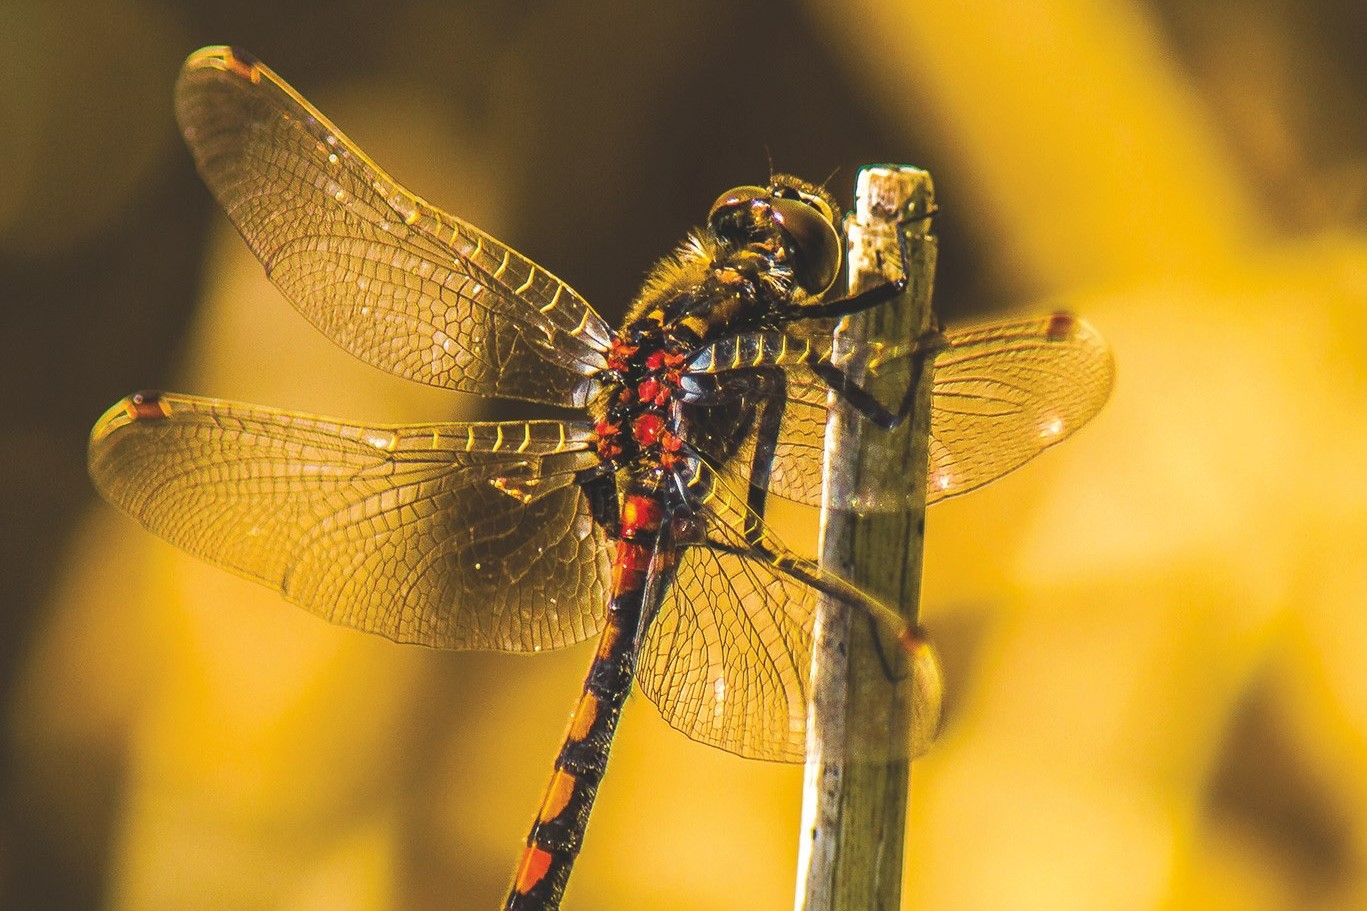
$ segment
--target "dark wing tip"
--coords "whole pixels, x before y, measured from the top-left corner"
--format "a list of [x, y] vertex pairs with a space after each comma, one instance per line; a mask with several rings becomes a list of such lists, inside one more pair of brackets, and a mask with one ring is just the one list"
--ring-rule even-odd
[[1114, 356], [1109, 346], [1097, 330], [1084, 320], [1071, 312], [1061, 311], [1051, 314], [1048, 318], [1045, 335], [1047, 342], [1068, 342], [1081, 340], [1079, 344], [1090, 344], [1093, 351], [1098, 353], [1096, 360], [1096, 371], [1105, 378], [1099, 381], [1098, 386], [1102, 393], [1097, 409], [1108, 398], [1114, 381]]
[[241, 48], [220, 45], [202, 48], [189, 56], [183, 66], [183, 71], [187, 73], [197, 70], [213, 69], [225, 72], [252, 83], [260, 82], [263, 70], [263, 66], [253, 54]]
[[144, 423], [163, 420], [169, 417], [172, 411], [171, 403], [158, 391], [147, 390], [138, 392], [126, 397], [107, 410], [96, 423], [92, 430], [90, 441], [92, 447], [103, 442], [120, 429], [134, 423]]
[[1080, 321], [1072, 312], [1062, 311], [1051, 314], [1046, 330], [1046, 338], [1051, 341], [1062, 341], [1071, 337], [1079, 329]]

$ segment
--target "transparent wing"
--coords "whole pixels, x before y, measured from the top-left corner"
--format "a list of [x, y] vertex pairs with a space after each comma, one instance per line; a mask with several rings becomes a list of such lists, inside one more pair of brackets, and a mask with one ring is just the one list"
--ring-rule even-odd
[[[1091, 326], [1071, 314], [1057, 313], [1042, 317], [968, 328], [947, 334], [948, 345], [934, 358], [928, 499], [931, 503], [975, 489], [1003, 476], [1060, 441], [1091, 419], [1106, 401], [1114, 379], [1113, 361], [1106, 343]], [[807, 505], [820, 504], [822, 458], [829, 386], [800, 362], [787, 366], [787, 402], [775, 452], [769, 493]], [[874, 370], [901, 370], [908, 354], [878, 350], [846, 350], [841, 361]], [[755, 438], [752, 433], [740, 446], [730, 468], [748, 476]], [[875, 500], [869, 491], [853, 491], [863, 506]]]
[[701, 514], [715, 546], [694, 546], [684, 549], [674, 583], [667, 589], [660, 609], [648, 631], [639, 662], [637, 679], [642, 692], [654, 703], [669, 724], [692, 739], [750, 758], [801, 762], [805, 754], [806, 705], [810, 673], [812, 624], [817, 592], [765, 560], [749, 554], [750, 546], [726, 518], [708, 509]]
[[194, 554], [279, 590], [287, 598], [328, 620], [403, 641], [441, 647], [531, 651], [571, 644], [593, 635], [601, 624], [610, 569], [607, 543], [573, 477], [596, 462], [585, 425], [552, 421], [366, 426], [245, 405], [173, 394], [142, 393], [113, 406], [91, 431], [89, 471], [102, 494], [153, 532]]
[[[907, 672], [914, 684], [903, 707], [913, 715], [913, 741], [895, 747], [899, 756], [919, 755], [933, 738], [941, 693], [934, 654], [897, 613], [853, 585], [792, 552], [760, 523], [725, 477], [702, 465], [690, 485], [706, 542], [685, 548], [674, 579], [646, 636], [638, 668], [638, 684], [671, 725], [691, 738], [751, 758], [799, 762], [805, 756], [814, 613], [822, 592], [830, 593], [871, 620], [890, 660], [906, 646], [914, 644]], [[887, 744], [878, 744], [872, 753], [856, 747], [859, 756], [886, 756]]]
[[936, 356], [934, 364], [928, 503], [971, 491], [1012, 471], [1066, 437], [1090, 420], [1108, 399], [1115, 375], [1110, 350], [1094, 328], [1071, 314], [1057, 313], [1043, 317], [971, 328], [950, 334], [948, 347]]
[[474, 227], [434, 207], [398, 184], [272, 71], [241, 50], [211, 46], [194, 54], [186, 61], [176, 88], [176, 114], [201, 174], [275, 284], [309, 320], [343, 348], [370, 364], [415, 381], [485, 395], [581, 407], [591, 398], [595, 384], [591, 376], [603, 367], [610, 329], [585, 301], [556, 277]]
[[[774, 452], [768, 489], [770, 494], [799, 503], [819, 506], [821, 498], [825, 431], [828, 416], [827, 399], [829, 388], [821, 379], [804, 366], [793, 366], [788, 369], [787, 399]], [[749, 476], [758, 435], [749, 433], [734, 463]]]

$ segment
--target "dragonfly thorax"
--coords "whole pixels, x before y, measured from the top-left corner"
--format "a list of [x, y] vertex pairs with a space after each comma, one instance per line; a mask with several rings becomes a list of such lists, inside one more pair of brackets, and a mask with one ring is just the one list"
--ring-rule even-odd
[[[729, 335], [780, 325], [795, 307], [819, 298], [833, 282], [841, 257], [834, 201], [823, 190], [796, 178], [778, 175], [765, 187], [743, 186], [724, 193], [713, 205], [705, 228], [691, 234], [675, 253], [655, 266], [608, 351], [606, 369], [598, 375], [602, 391], [594, 405], [596, 453], [615, 469], [629, 467], [632, 474], [681, 471], [690, 457], [689, 434], [700, 432], [705, 439], [729, 436], [698, 422], [698, 392], [680, 396], [680, 380], [689, 355], [704, 345]], [[744, 421], [740, 413], [727, 417]]]
[[637, 334], [634, 343], [620, 336], [612, 342], [608, 355], [608, 370], [595, 427], [597, 454], [606, 461], [618, 465], [636, 463], [640, 468], [659, 467], [673, 470], [684, 460], [683, 443], [677, 432], [677, 395], [686, 353], [684, 344], [661, 331]]

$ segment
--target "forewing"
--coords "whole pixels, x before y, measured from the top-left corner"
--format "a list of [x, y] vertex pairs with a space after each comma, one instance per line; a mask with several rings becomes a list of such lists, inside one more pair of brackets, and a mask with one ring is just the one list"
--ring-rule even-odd
[[[1003, 476], [1071, 434], [1095, 415], [1108, 397], [1115, 375], [1108, 345], [1090, 325], [1069, 313], [1056, 313], [1044, 317], [972, 327], [947, 334], [947, 346], [934, 357], [927, 502], [931, 503], [973, 490]], [[820, 505], [821, 470], [829, 386], [809, 369], [796, 364], [788, 369], [788, 400], [773, 463], [769, 493], [805, 504]], [[905, 371], [906, 352], [848, 350], [841, 362], [861, 368]], [[854, 490], [853, 494], [864, 508], [887, 494]], [[736, 462], [739, 470], [754, 447], [751, 439]]]
[[935, 357], [929, 475], [926, 498], [930, 503], [973, 490], [1012, 471], [1077, 430], [1099, 411], [1111, 391], [1115, 371], [1108, 346], [1089, 324], [1066, 312], [1044, 317], [989, 325], [949, 334], [947, 347]]
[[567, 645], [593, 635], [601, 625], [610, 566], [605, 537], [592, 519], [574, 474], [594, 464], [586, 425], [552, 421], [366, 426], [245, 405], [173, 394], [143, 393], [118, 403], [95, 425], [90, 442], [90, 472], [101, 493], [152, 531], [191, 553], [272, 587], [323, 618], [397, 640], [441, 647], [530, 651]]
[[293, 304], [326, 335], [362, 360], [411, 380], [483, 395], [582, 407], [591, 398], [609, 340], [609, 328], [582, 298], [553, 275], [472, 226], [432, 206], [397, 183], [272, 71], [240, 50], [212, 46], [187, 59], [176, 88], [176, 115], [203, 177], [273, 281]]

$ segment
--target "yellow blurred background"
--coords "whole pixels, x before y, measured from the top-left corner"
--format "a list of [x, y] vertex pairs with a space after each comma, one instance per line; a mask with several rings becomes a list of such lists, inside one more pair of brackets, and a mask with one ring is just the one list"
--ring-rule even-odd
[[[1367, 7], [1345, 0], [898, 3], [876, 0], [535, 3], [8, 2], [0, 11], [0, 375], [8, 392], [0, 446], [5, 725], [0, 743], [0, 907], [20, 909], [479, 909], [499, 904], [588, 661], [588, 646], [533, 658], [423, 651], [331, 627], [246, 582], [183, 557], [98, 501], [84, 476], [85, 433], [105, 406], [138, 387], [163, 387], [374, 421], [513, 413], [384, 377], [331, 346], [276, 295], [195, 176], [170, 117], [170, 87], [183, 56], [205, 43], [238, 43], [262, 57], [407, 185], [553, 269], [615, 320], [646, 270], [726, 187], [764, 179], [769, 165], [830, 183], [846, 200], [859, 164], [895, 160], [929, 168], [943, 209], [937, 307], [947, 321], [1068, 306], [1086, 315], [1113, 344], [1119, 385], [1095, 426], [1007, 480], [931, 513], [923, 615], [944, 653], [951, 701], [943, 740], [913, 773], [905, 909], [1353, 909], [1367, 907], [1367, 60]], [[675, 735], [640, 696], [632, 698], [566, 906], [572, 909], [791, 907], [801, 770], [741, 760]], [[806, 537], [811, 518], [799, 516], [784, 538]]]

